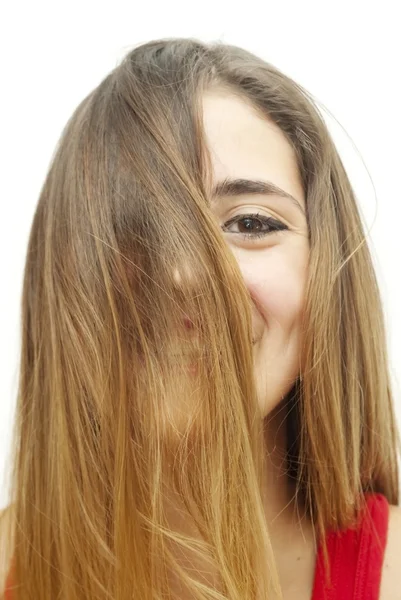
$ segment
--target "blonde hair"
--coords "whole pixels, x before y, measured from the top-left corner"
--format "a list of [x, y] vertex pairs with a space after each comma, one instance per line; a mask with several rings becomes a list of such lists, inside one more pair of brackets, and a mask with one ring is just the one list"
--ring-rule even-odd
[[[391, 504], [399, 504], [396, 433], [381, 299], [354, 192], [326, 126], [310, 94], [283, 73], [246, 50], [220, 42], [206, 44], [195, 39], [163, 39], [136, 46], [79, 105], [65, 127], [50, 166], [33, 219], [26, 260], [22, 302], [22, 338], [12, 471], [12, 499], [9, 538], [12, 542], [15, 591], [19, 600], [171, 598], [170, 575], [187, 586], [191, 599], [239, 600], [269, 597], [279, 584], [261, 498], [265, 472], [263, 428], [253, 377], [250, 300], [238, 267], [213, 217], [209, 204], [210, 162], [202, 125], [202, 94], [218, 88], [240, 96], [281, 128], [295, 152], [305, 192], [310, 246], [310, 259], [302, 329], [302, 376], [287, 396], [288, 466], [296, 481], [297, 502], [306, 508], [322, 544], [326, 531], [351, 525], [367, 491], [382, 492]], [[173, 335], [183, 315], [189, 314], [200, 335], [188, 348], [197, 360], [196, 384], [180, 366], [180, 345]], [[163, 501], [172, 491], [192, 518], [198, 537], [184, 536], [169, 527]], [[173, 548], [181, 548], [218, 575], [213, 583], [190, 574], [174, 557]], [[190, 272], [191, 276], [176, 282], [172, 274]]]

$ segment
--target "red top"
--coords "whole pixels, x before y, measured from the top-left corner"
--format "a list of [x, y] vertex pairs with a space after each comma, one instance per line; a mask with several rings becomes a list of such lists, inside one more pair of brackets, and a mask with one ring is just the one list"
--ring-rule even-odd
[[[358, 527], [348, 529], [342, 532], [332, 532], [327, 534], [327, 540], [331, 574], [331, 585], [326, 588], [322, 551], [320, 547], [317, 556], [313, 592], [311, 600], [378, 600], [379, 596], [382, 568], [387, 537], [389, 506], [387, 499], [382, 494], [370, 494], [366, 496], [367, 503]], [[4, 600], [12, 600], [12, 580], [10, 571], [6, 585]]]
[[366, 509], [361, 516], [359, 527], [336, 533], [332, 532], [327, 535], [327, 539], [331, 576], [331, 585], [326, 587], [323, 569], [323, 556], [320, 547], [317, 559], [312, 600], [378, 600], [379, 596], [383, 561], [387, 538], [389, 511], [389, 505], [387, 500], [382, 494], [368, 494], [366, 498]]

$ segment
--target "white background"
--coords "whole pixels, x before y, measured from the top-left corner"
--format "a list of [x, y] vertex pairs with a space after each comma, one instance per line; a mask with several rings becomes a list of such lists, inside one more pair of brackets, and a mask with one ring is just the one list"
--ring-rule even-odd
[[[369, 237], [384, 302], [392, 377], [398, 421], [401, 425], [401, 268], [400, 125], [401, 93], [400, 79], [401, 47], [399, 2], [386, 0], [378, 2], [288, 0], [188, 2], [166, 1], [51, 1], [19, 2], [15, 0], [0, 10], [1, 63], [0, 122], [1, 195], [0, 199], [1, 237], [0, 386], [0, 482], [4, 476], [10, 444], [10, 430], [15, 408], [19, 344], [21, 286], [27, 241], [33, 214], [52, 154], [63, 127], [77, 105], [134, 45], [160, 37], [197, 37], [205, 41], [218, 39], [242, 46], [269, 61], [307, 88], [335, 118], [326, 118], [356, 191]], [[0, 490], [0, 508], [8, 504], [8, 492], [4, 485]]]

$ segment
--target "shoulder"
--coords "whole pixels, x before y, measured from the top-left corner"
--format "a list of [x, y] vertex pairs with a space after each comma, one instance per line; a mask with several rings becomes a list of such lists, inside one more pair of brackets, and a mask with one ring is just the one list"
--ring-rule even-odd
[[10, 567], [12, 555], [11, 529], [12, 521], [12, 506], [9, 506], [0, 510], [0, 598], [2, 600]]
[[389, 506], [389, 519], [387, 543], [384, 558], [380, 594], [380, 600], [401, 600], [401, 588], [400, 584], [401, 562], [401, 506]]

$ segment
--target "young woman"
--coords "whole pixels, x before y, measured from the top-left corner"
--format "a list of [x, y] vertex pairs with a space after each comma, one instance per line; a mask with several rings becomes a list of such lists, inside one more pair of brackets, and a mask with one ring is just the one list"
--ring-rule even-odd
[[12, 480], [12, 501], [4, 513], [1, 537], [5, 598], [23, 600], [233, 599], [238, 600], [401, 599], [401, 525], [397, 455], [400, 443], [396, 429], [380, 295], [355, 195], [324, 121], [307, 91], [273, 67], [245, 50], [222, 43], [206, 44], [194, 39], [166, 39], [139, 45], [80, 103], [64, 131], [52, 161], [33, 220], [26, 262], [22, 306], [22, 345]]

